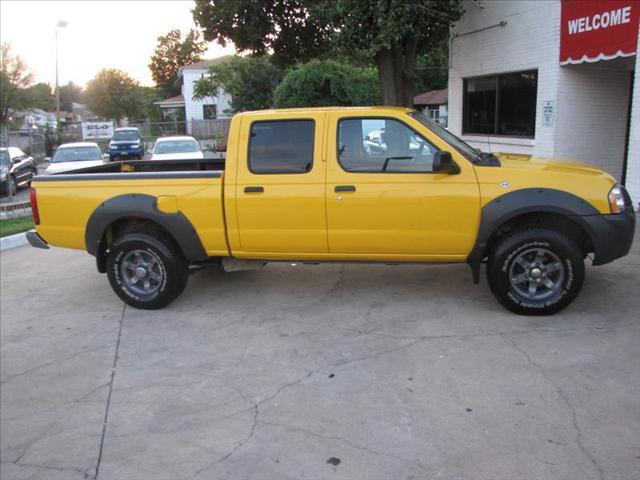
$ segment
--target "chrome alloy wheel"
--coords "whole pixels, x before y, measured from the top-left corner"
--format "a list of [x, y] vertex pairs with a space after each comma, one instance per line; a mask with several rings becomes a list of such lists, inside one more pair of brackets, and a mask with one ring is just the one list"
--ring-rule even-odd
[[565, 276], [565, 266], [556, 254], [545, 248], [536, 247], [526, 250], [520, 253], [511, 264], [509, 271], [510, 286], [517, 295], [526, 300], [543, 301], [552, 297], [562, 289]]
[[136, 249], [127, 253], [120, 264], [120, 270], [121, 278], [129, 289], [137, 295], [146, 296], [154, 294], [162, 286], [164, 279], [164, 270], [161, 266], [156, 256], [144, 250]]

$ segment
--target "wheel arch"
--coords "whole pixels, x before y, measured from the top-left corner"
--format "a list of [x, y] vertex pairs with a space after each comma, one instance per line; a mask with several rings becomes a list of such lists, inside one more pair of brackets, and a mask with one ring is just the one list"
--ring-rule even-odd
[[106, 269], [106, 253], [113, 240], [129, 225], [133, 222], [140, 222], [159, 229], [175, 241], [181, 252], [188, 261], [199, 261], [207, 258], [206, 252], [194, 227], [185, 215], [180, 212], [170, 213], [161, 212], [157, 207], [157, 200], [155, 196], [140, 194], [126, 194], [109, 199], [96, 208], [88, 220], [85, 232], [85, 243], [87, 251], [96, 257], [98, 271], [104, 273]]
[[567, 233], [578, 242], [585, 255], [594, 250], [596, 235], [591, 225], [581, 217], [600, 214], [597, 209], [584, 200], [572, 194], [554, 189], [537, 188], [520, 190], [503, 195], [486, 204], [482, 209], [480, 226], [474, 247], [466, 259], [471, 268], [474, 283], [479, 283], [480, 265], [498, 239], [507, 232], [523, 225], [538, 225], [560, 230]]

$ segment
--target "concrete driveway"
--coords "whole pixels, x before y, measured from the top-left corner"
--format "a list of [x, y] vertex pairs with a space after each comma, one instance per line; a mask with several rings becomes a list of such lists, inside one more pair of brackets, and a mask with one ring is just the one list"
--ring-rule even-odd
[[631, 256], [605, 267], [589, 267], [582, 294], [566, 312], [547, 318], [519, 317], [506, 312], [494, 301], [485, 283], [474, 287], [467, 266], [310, 266], [270, 265], [261, 271], [230, 274], [206, 270], [193, 276], [184, 294], [166, 310], [151, 312], [124, 307], [111, 292], [105, 277], [96, 273], [93, 259], [84, 252], [22, 248], [1, 254], [1, 479], [111, 479], [115, 480], [234, 479], [453, 479], [628, 480], [640, 477], [640, 249], [637, 241]]

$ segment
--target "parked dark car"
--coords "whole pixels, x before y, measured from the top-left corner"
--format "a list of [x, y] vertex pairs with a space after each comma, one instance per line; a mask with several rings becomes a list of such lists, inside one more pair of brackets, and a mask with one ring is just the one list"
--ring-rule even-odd
[[109, 159], [112, 161], [119, 158], [134, 157], [142, 160], [144, 153], [144, 143], [143, 138], [139, 129], [135, 127], [128, 127], [126, 128], [118, 128], [114, 131], [114, 135], [109, 143]]
[[4, 148], [0, 148], [0, 191], [7, 196], [11, 191], [11, 194], [15, 194], [19, 188], [29, 186], [37, 171], [33, 158], [25, 154], [20, 148], [14, 147], [8, 147]]

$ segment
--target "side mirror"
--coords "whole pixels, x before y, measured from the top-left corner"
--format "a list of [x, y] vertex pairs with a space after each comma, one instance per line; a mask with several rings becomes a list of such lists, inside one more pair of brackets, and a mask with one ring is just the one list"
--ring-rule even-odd
[[44, 157], [43, 161], [46, 162], [51, 162], [51, 157], [47, 156], [48, 157]]
[[17, 157], [13, 159], [13, 163], [18, 164], [16, 163], [21, 163], [23, 160], [23, 158], [21, 157]]
[[451, 153], [447, 151], [439, 151], [434, 155], [433, 162], [433, 172], [436, 173], [456, 174], [460, 173], [460, 168], [453, 160]]
[[109, 153], [103, 153], [103, 158], [104, 160], [108, 160], [110, 156]]

